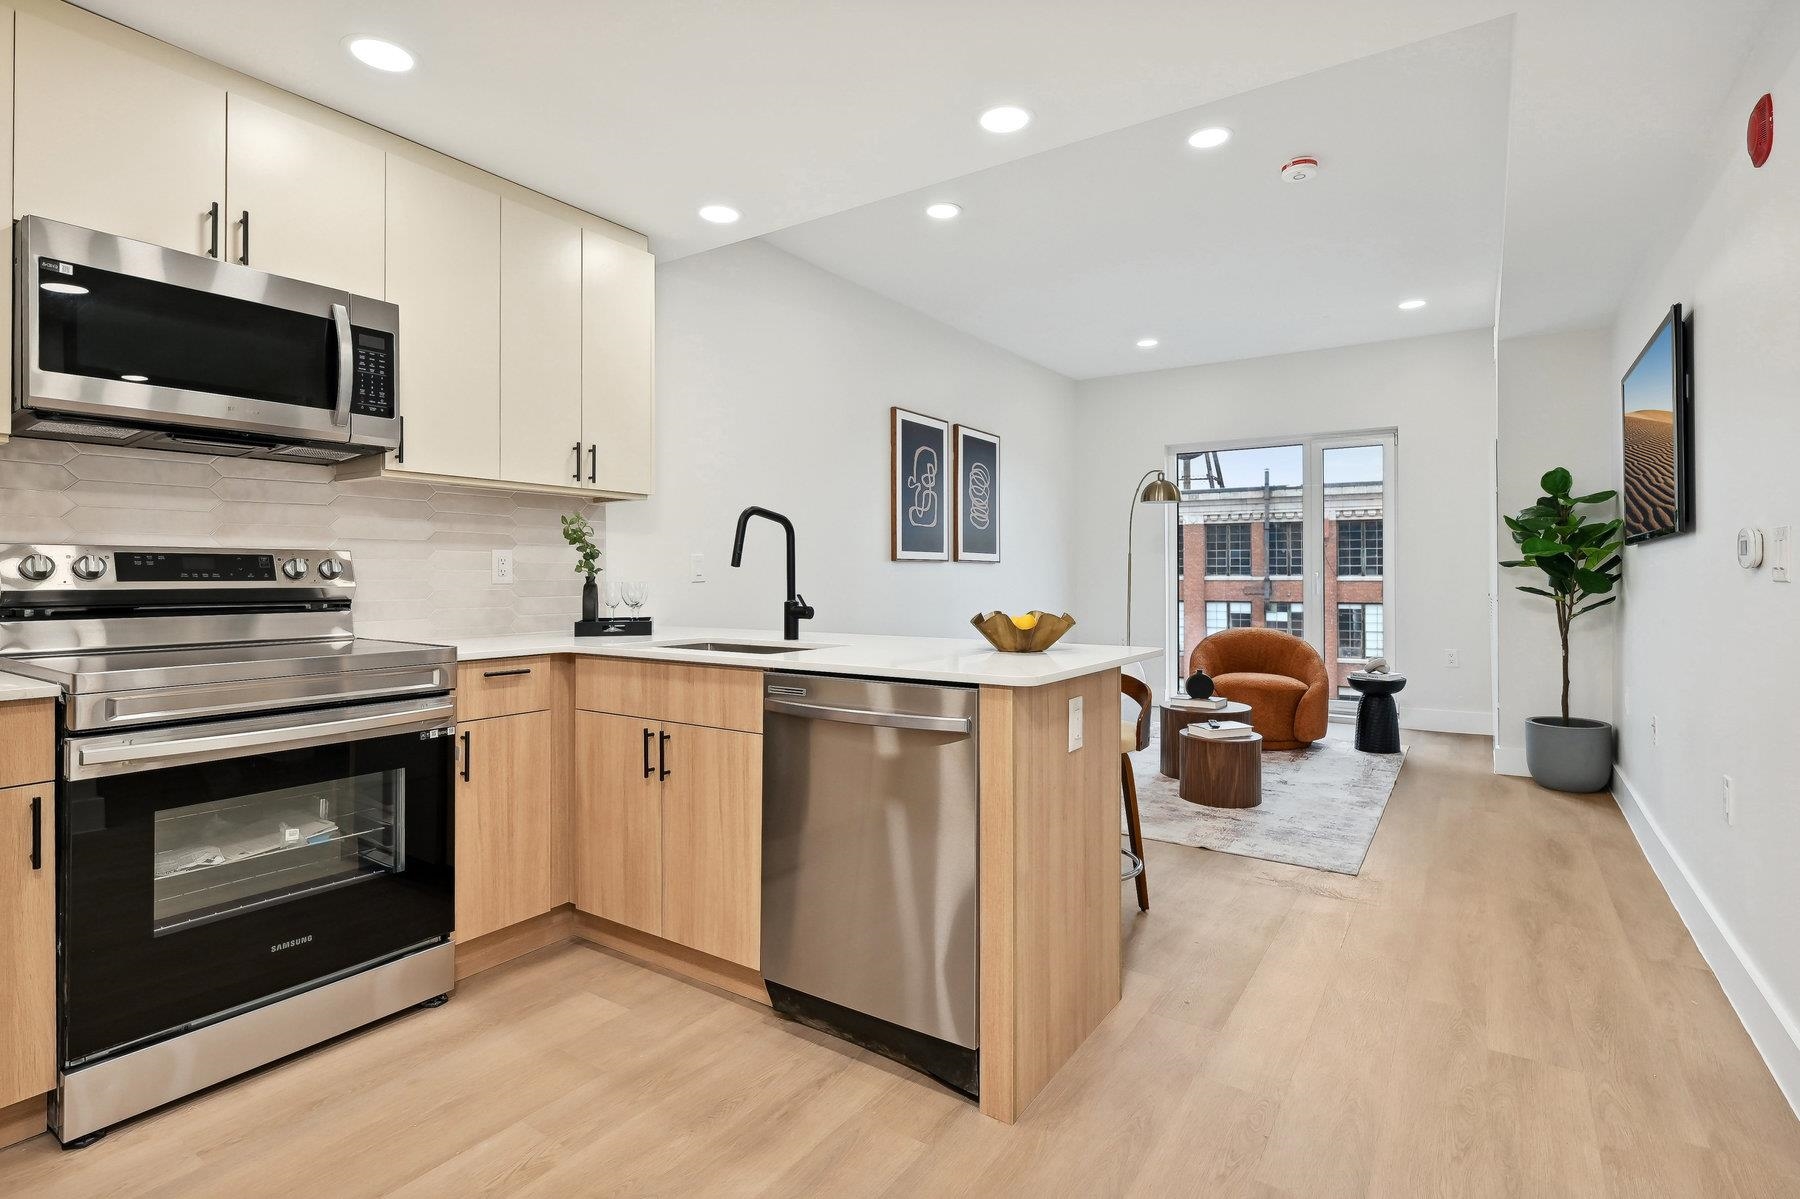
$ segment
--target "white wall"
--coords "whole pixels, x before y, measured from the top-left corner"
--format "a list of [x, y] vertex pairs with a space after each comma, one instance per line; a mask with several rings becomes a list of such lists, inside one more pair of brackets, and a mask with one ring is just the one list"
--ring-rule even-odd
[[[1612, 373], [1610, 330], [1595, 330], [1500, 340], [1498, 347], [1499, 513], [1515, 514], [1542, 494], [1538, 481], [1551, 466], [1567, 466], [1576, 480], [1576, 495], [1611, 488], [1619, 470], [1616, 402], [1609, 407], [1605, 399], [1617, 396], [1617, 376]], [[1498, 644], [1495, 768], [1502, 773], [1525, 774], [1523, 722], [1529, 717], [1560, 714], [1560, 654], [1553, 603], [1515, 590], [1518, 585], [1542, 585], [1528, 570], [1499, 571], [1496, 611]], [[1615, 625], [1618, 603], [1577, 619], [1571, 631], [1571, 715], [1612, 721]], [[1511, 534], [1496, 518], [1496, 534], [1502, 557], [1515, 557]], [[1598, 516], [1617, 515], [1617, 504], [1586, 510]]]
[[[981, 609], [1071, 608], [1072, 382], [753, 240], [677, 261], [658, 269], [658, 430], [655, 495], [648, 502], [611, 505], [606, 526], [609, 578], [650, 581], [649, 609], [661, 622], [779, 629], [784, 588], [781, 531], [768, 522], [753, 522], [742, 569], [728, 566], [735, 522], [741, 508], [755, 503], [790, 515], [798, 531], [799, 589], [819, 612], [807, 630], [973, 636], [966, 620]], [[889, 407], [895, 405], [982, 428], [1001, 437], [1002, 563], [889, 562]], [[688, 582], [690, 554], [704, 554], [707, 583]]]
[[[1627, 297], [1612, 338], [1612, 379], [1623, 373], [1672, 301], [1692, 311], [1695, 372], [1696, 532], [1628, 549], [1620, 628], [1620, 799], [1675, 900], [1790, 1099], [1800, 1105], [1800, 943], [1794, 924], [1800, 909], [1800, 804], [1795, 801], [1800, 756], [1794, 716], [1800, 705], [1800, 587], [1773, 583], [1770, 570], [1744, 571], [1735, 564], [1734, 533], [1739, 526], [1800, 525], [1800, 154], [1793, 118], [1800, 100], [1800, 8], [1784, 6], [1713, 127], [1716, 170], [1705, 180], [1690, 223], [1674, 232]], [[1756, 96], [1774, 94], [1779, 133], [1767, 166], [1753, 170], [1743, 150], [1745, 118]], [[1723, 775], [1733, 776], [1739, 794], [1736, 826], [1726, 824], [1721, 796]]]
[[[1164, 465], [1167, 446], [1209, 440], [1224, 442], [1385, 428], [1399, 431], [1394, 557], [1397, 577], [1389, 637], [1389, 658], [1410, 682], [1400, 697], [1403, 720], [1412, 727], [1486, 733], [1491, 729], [1489, 524], [1495, 417], [1493, 346], [1490, 331], [1475, 331], [1092, 380], [1079, 385], [1075, 438], [1081, 455], [1076, 481], [1081, 501], [1076, 525], [1078, 609], [1100, 641], [1122, 639], [1127, 506], [1133, 485], [1146, 469]], [[1138, 517], [1133, 637], [1141, 645], [1164, 645], [1170, 595], [1166, 580], [1164, 522], [1153, 508]], [[1460, 650], [1461, 667], [1444, 667], [1444, 649]], [[1161, 663], [1146, 663], [1150, 678], [1161, 681]]]

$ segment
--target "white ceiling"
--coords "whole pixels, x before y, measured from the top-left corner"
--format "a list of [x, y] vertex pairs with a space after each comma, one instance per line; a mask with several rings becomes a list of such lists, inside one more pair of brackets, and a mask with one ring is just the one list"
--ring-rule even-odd
[[[1480, 327], [1491, 324], [1500, 269], [1512, 20], [1502, 19], [1254, 91], [771, 234], [767, 240], [803, 258], [1075, 379]], [[1302, 153], [1320, 157], [1322, 173], [1304, 185], [1283, 182], [1279, 166]], [[1191, 131], [1215, 124], [1234, 131], [1226, 147], [1199, 151], [1185, 145]], [[937, 199], [960, 203], [964, 213], [953, 221], [932, 220], [922, 210]], [[1402, 313], [1398, 301], [1428, 296], [1427, 308]], [[1154, 350], [1134, 347], [1143, 335], [1160, 339]]]
[[[1430, 110], [1452, 103], [1487, 121], [1487, 84], [1415, 95], [1404, 121], [1439, 135], [1410, 159], [1325, 113], [1282, 101], [1279, 82], [1324, 96], [1335, 67], [1514, 14], [1498, 318], [1504, 335], [1607, 323], [1646, 249], [1681, 207], [1714, 150], [1701, 138], [1774, 0], [1003, 0], [315, 0], [82, 0], [85, 7], [643, 231], [665, 260], [857, 209], [953, 179], [977, 188], [988, 169], [1120, 130], [1119, 153], [1187, 109], [1280, 113], [1289, 125], [1240, 134], [1211, 172], [1252, 188], [1303, 140], [1327, 165], [1319, 182], [1256, 206], [1234, 190], [1218, 199], [1255, 216], [1266, 243], [1232, 248], [1234, 262], [1263, 264], [1253, 277], [1195, 274], [1186, 292], [1215, 292], [1184, 307], [1211, 322], [1264, 280], [1365, 271], [1370, 294], [1434, 266], [1432, 306], [1398, 328], [1339, 309], [1316, 319], [1316, 345], [1428, 330], [1470, 308], [1469, 294], [1493, 287], [1491, 211], [1468, 201], [1461, 236], [1434, 210], [1416, 227], [1465, 265], [1364, 239], [1322, 254], [1319, 239], [1351, 223], [1351, 213], [1307, 212], [1342, 197], [1368, 215], [1383, 189], [1397, 208], [1417, 194], [1466, 194], [1428, 176], [1454, 146], [1486, 163], [1489, 129], [1452, 130]], [[971, 248], [954, 288], [922, 286], [913, 261], [882, 241], [839, 252], [840, 270], [943, 319], [1018, 323], [995, 306], [1034, 302], [1037, 291], [1015, 281], [1021, 242], [1010, 228], [985, 244], [971, 219], [957, 233]], [[1076, 307], [1056, 312], [1055, 351], [1083, 373], [1117, 349], [1109, 297], [1129, 293], [1134, 270], [1168, 291], [1160, 242], [1198, 253], [1191, 213], [1150, 196], [1137, 202], [1177, 220], [1117, 240], [1118, 255], [1087, 254], [1100, 268], [1091, 302], [1055, 262], [1024, 262], [1038, 286], [1057, 285]], [[1237, 306], [1237, 345], [1222, 347], [1169, 311], [1156, 330], [1173, 352], [1241, 357], [1245, 346], [1293, 344], [1292, 297]], [[990, 209], [1009, 200], [1025, 226], [1097, 226], [1087, 195], [1121, 193], [1121, 179], [981, 200]], [[420, 56], [414, 73], [382, 76], [350, 60], [340, 42], [353, 32], [391, 37]], [[1007, 138], [980, 131], [973, 116], [997, 102], [1024, 103], [1037, 117], [1027, 132]], [[746, 214], [737, 226], [706, 226], [694, 213], [704, 203], [731, 203]], [[1147, 177], [1187, 194], [1181, 146]], [[1433, 49], [1377, 59], [1394, 70], [1429, 72]], [[1369, 76], [1352, 103], [1391, 102], [1386, 85]], [[1391, 179], [1358, 178], [1361, 158], [1388, 162]], [[1056, 177], [1054, 160], [1020, 180]], [[1491, 169], [1455, 164], [1457, 179]], [[777, 238], [798, 248], [806, 233]]]

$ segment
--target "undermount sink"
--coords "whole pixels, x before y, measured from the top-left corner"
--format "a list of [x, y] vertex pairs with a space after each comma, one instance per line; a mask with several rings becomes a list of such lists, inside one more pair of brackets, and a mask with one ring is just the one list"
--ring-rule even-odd
[[821, 645], [790, 642], [759, 643], [745, 642], [695, 641], [683, 642], [658, 643], [657, 648], [729, 653], [760, 654], [775, 654], [829, 648]]

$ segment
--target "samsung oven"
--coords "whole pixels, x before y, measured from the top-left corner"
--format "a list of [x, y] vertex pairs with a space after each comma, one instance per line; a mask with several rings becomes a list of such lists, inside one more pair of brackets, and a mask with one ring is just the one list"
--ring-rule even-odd
[[63, 739], [58, 813], [60, 1083], [52, 1126], [65, 1141], [452, 988], [454, 723], [452, 697], [439, 695]]
[[112, 444], [327, 463], [400, 448], [402, 427], [396, 396], [397, 308], [392, 304], [222, 261], [29, 216], [16, 222], [13, 434]]

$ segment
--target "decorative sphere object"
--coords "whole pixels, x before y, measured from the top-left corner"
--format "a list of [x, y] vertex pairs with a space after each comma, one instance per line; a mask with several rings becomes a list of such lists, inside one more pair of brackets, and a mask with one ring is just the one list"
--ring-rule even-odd
[[1368, 660], [1363, 667], [1363, 673], [1377, 675], [1389, 673], [1389, 665], [1385, 657], [1376, 657]]
[[1185, 681], [1185, 692], [1192, 699], [1206, 699], [1212, 697], [1214, 690], [1214, 681], [1202, 671], [1197, 671]]

